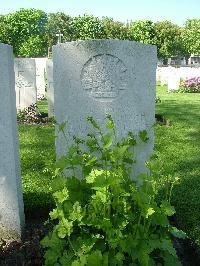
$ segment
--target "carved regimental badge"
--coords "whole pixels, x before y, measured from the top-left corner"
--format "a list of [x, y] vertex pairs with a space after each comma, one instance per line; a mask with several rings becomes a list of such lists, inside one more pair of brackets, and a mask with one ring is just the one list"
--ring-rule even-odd
[[84, 65], [82, 69], [81, 77], [81, 81], [83, 89], [89, 91], [92, 97], [97, 98], [104, 101], [107, 100], [109, 101], [119, 96], [122, 91], [124, 91], [127, 87], [128, 76], [128, 72], [126, 67], [122, 61], [118, 57], [108, 54], [101, 54], [93, 57], [88, 60]]

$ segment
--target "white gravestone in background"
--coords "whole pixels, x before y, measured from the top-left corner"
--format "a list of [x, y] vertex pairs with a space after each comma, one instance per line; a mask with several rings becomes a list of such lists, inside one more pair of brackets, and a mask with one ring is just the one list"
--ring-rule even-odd
[[17, 130], [16, 115], [15, 93], [14, 72], [13, 52], [11, 46], [0, 44], [0, 84], [0, 238], [7, 239], [13, 238], [16, 239], [20, 238], [21, 232], [24, 222], [24, 214], [22, 194], [22, 189], [20, 173], [19, 158], [19, 150]]
[[37, 100], [36, 81], [36, 72], [35, 61], [34, 59], [26, 58], [16, 58], [15, 61], [15, 81], [16, 99], [16, 103], [17, 109], [23, 109], [31, 105], [31, 104], [35, 104]]
[[53, 117], [54, 115], [54, 95], [53, 78], [53, 61], [50, 59], [48, 59], [46, 63], [46, 67], [47, 83], [47, 92], [48, 108], [48, 115], [49, 117]]
[[36, 79], [37, 95], [37, 99], [39, 99], [45, 97], [45, 89], [46, 83], [45, 79], [46, 65], [47, 58], [35, 58], [36, 70]]
[[180, 85], [180, 74], [178, 69], [174, 68], [172, 72], [169, 74], [168, 79], [168, 92], [170, 92], [178, 90]]
[[[130, 41], [108, 40], [90, 40], [84, 41], [71, 42], [63, 44], [59, 44], [53, 47], [54, 84], [55, 116], [58, 123], [68, 121], [67, 131], [70, 135], [70, 139], [74, 135], [81, 136], [85, 136], [88, 132], [90, 128], [86, 121], [86, 116], [92, 116], [98, 121], [101, 126], [104, 122], [104, 117], [106, 113], [111, 114], [116, 124], [118, 138], [125, 137], [130, 130], [137, 134], [141, 130], [147, 129], [149, 133], [150, 139], [148, 144], [140, 143], [135, 150], [136, 154], [136, 161], [135, 174], [146, 171], [144, 163], [149, 157], [153, 148], [153, 127], [155, 120], [155, 99], [156, 69], [157, 59], [155, 46]], [[60, 133], [56, 143], [57, 156], [60, 156], [66, 152], [65, 142]]]

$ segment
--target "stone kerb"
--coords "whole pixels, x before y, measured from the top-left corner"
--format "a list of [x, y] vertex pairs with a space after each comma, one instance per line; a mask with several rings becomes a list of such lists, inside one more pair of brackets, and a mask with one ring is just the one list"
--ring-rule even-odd
[[1, 58], [0, 63], [0, 103], [0, 239], [16, 239], [20, 238], [22, 228], [24, 224], [24, 213], [20, 172], [19, 159], [19, 152], [18, 137], [17, 133], [15, 93], [14, 69], [13, 54], [12, 49], [9, 45], [0, 44], [0, 54]]
[[48, 115], [49, 117], [53, 117], [54, 115], [54, 94], [53, 77], [53, 63], [52, 59], [48, 59], [46, 62], [46, 67], [47, 83], [47, 92], [48, 108]]
[[31, 104], [35, 104], [37, 100], [36, 79], [36, 68], [35, 61], [34, 59], [26, 58], [15, 58], [15, 62], [14, 66], [15, 70], [15, 81], [16, 99], [16, 103], [17, 109], [23, 109], [31, 105]]
[[[153, 148], [153, 125], [155, 121], [155, 99], [156, 69], [157, 59], [155, 46], [130, 41], [108, 40], [89, 40], [85, 41], [70, 42], [63, 44], [59, 44], [53, 47], [53, 57], [54, 75], [55, 116], [58, 123], [67, 121], [67, 130], [72, 138], [73, 135], [81, 136], [86, 134], [89, 130], [86, 121], [86, 116], [93, 116], [102, 125], [104, 122], [104, 115], [107, 113], [111, 114], [116, 124], [118, 138], [125, 136], [130, 131], [137, 133], [141, 130], [148, 129], [150, 140], [148, 144], [140, 143], [135, 150], [137, 163], [135, 169], [135, 174], [146, 171], [143, 165], [151, 153]], [[58, 157], [65, 153], [66, 149], [65, 143], [63, 137], [59, 135], [56, 142], [56, 149]]]

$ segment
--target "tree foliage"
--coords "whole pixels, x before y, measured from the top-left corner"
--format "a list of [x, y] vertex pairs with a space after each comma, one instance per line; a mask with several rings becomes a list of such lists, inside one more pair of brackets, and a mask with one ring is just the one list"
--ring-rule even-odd
[[157, 44], [158, 57], [165, 59], [170, 57], [179, 55], [189, 57], [190, 53], [200, 54], [200, 19], [188, 19], [183, 28], [169, 21], [162, 21], [154, 23], [150, 20], [139, 20], [135, 21], [130, 24], [116, 21], [112, 18], [107, 17], [99, 18], [91, 15], [87, 15], [72, 17], [62, 12], [46, 14], [43, 10], [29, 9], [21, 9], [18, 11], [5, 15], [0, 15], [0, 42], [9, 44], [13, 46], [14, 54], [17, 56], [43, 56], [47, 54], [47, 51], [51, 51], [51, 46], [57, 43], [57, 37], [56, 35], [60, 30], [63, 35], [62, 41], [93, 39], [110, 39], [133, 40], [147, 44]]
[[93, 16], [87, 15], [82, 16], [74, 17], [72, 20], [72, 27], [73, 35], [72, 39], [74, 40], [83, 39], [81, 40], [90, 39], [100, 39], [104, 38], [105, 35], [104, 26], [102, 22], [99, 18]]
[[169, 21], [163, 21], [155, 23], [155, 31], [156, 39], [155, 44], [157, 45], [158, 51], [158, 57], [163, 58], [169, 58], [169, 57], [182, 54], [183, 46], [181, 40], [181, 28], [177, 25]]
[[57, 39], [56, 35], [60, 30], [63, 35], [63, 40], [66, 41], [70, 41], [72, 37], [72, 31], [71, 26], [72, 18], [68, 15], [62, 12], [58, 12], [56, 13], [52, 13], [48, 14], [48, 20], [46, 30], [47, 37], [48, 43], [48, 47], [51, 47], [57, 43]]
[[[1, 41], [2, 41], [13, 46], [13, 48], [15, 55], [19, 55], [19, 51], [22, 45], [27, 42], [30, 37], [33, 36], [43, 36], [45, 35], [47, 19], [47, 15], [44, 11], [40, 10], [32, 9], [19, 9], [21, 10], [14, 12], [16, 13], [11, 13], [1, 18], [1, 23], [3, 26], [0, 37]], [[41, 37], [42, 43], [44, 37], [42, 39]]]
[[108, 39], [119, 39], [123, 40], [130, 39], [130, 30], [129, 25], [127, 25], [123, 23], [118, 21], [114, 21], [113, 18], [105, 17], [103, 17], [102, 21], [104, 26], [105, 38]]
[[155, 27], [152, 21], [148, 20], [139, 20], [134, 22], [132, 22], [130, 27], [131, 35], [131, 39], [137, 41], [148, 44], [155, 44]]
[[200, 19], [188, 19], [185, 24], [185, 27], [182, 32], [182, 41], [185, 48], [189, 55], [190, 54], [200, 54]]
[[47, 55], [47, 53], [46, 40], [42, 37], [44, 36], [38, 35], [33, 35], [20, 46], [19, 50], [18, 55], [22, 57], [42, 57]]

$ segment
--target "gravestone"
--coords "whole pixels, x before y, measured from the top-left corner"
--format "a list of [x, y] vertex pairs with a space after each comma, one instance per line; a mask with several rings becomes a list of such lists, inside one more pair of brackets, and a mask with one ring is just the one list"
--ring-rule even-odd
[[13, 53], [11, 46], [0, 44], [0, 84], [0, 159], [0, 239], [16, 239], [20, 238], [22, 228], [24, 224], [24, 217], [22, 193], [22, 189], [20, 173], [19, 158], [19, 149], [17, 132], [16, 113], [15, 94], [14, 71]]
[[180, 85], [180, 75], [179, 70], [174, 68], [172, 72], [169, 74], [168, 79], [167, 86], [168, 84], [168, 92], [172, 92], [178, 90]]
[[31, 105], [31, 104], [35, 104], [37, 100], [36, 81], [36, 70], [35, 61], [34, 59], [26, 58], [16, 58], [15, 61], [15, 81], [16, 99], [16, 103], [17, 109], [23, 109]]
[[[141, 143], [135, 148], [136, 160], [135, 174], [146, 171], [144, 163], [152, 152], [153, 146], [153, 127], [155, 120], [155, 99], [156, 71], [157, 59], [155, 46], [130, 41], [110, 40], [90, 40], [86, 41], [78, 41], [61, 44], [53, 46], [54, 86], [55, 114], [56, 120], [59, 124], [67, 120], [67, 131], [69, 134], [69, 142], [73, 135], [84, 136], [89, 131], [89, 127], [86, 121], [86, 116], [92, 116], [98, 121], [101, 126], [104, 122], [104, 115], [107, 113], [111, 114], [116, 124], [118, 138], [126, 136], [129, 131], [137, 133], [142, 130], [147, 130], [150, 138], [148, 144]], [[66, 145], [63, 137], [60, 133], [56, 142], [56, 149], [58, 157], [66, 153]]]
[[53, 77], [53, 61], [50, 59], [48, 59], [46, 63], [46, 67], [47, 83], [47, 92], [48, 108], [48, 115], [49, 117], [53, 117], [54, 115], [54, 94]]
[[45, 79], [46, 65], [47, 58], [35, 58], [36, 70], [36, 79], [37, 95], [37, 99], [41, 99], [44, 98], [46, 93], [45, 92], [46, 83]]

